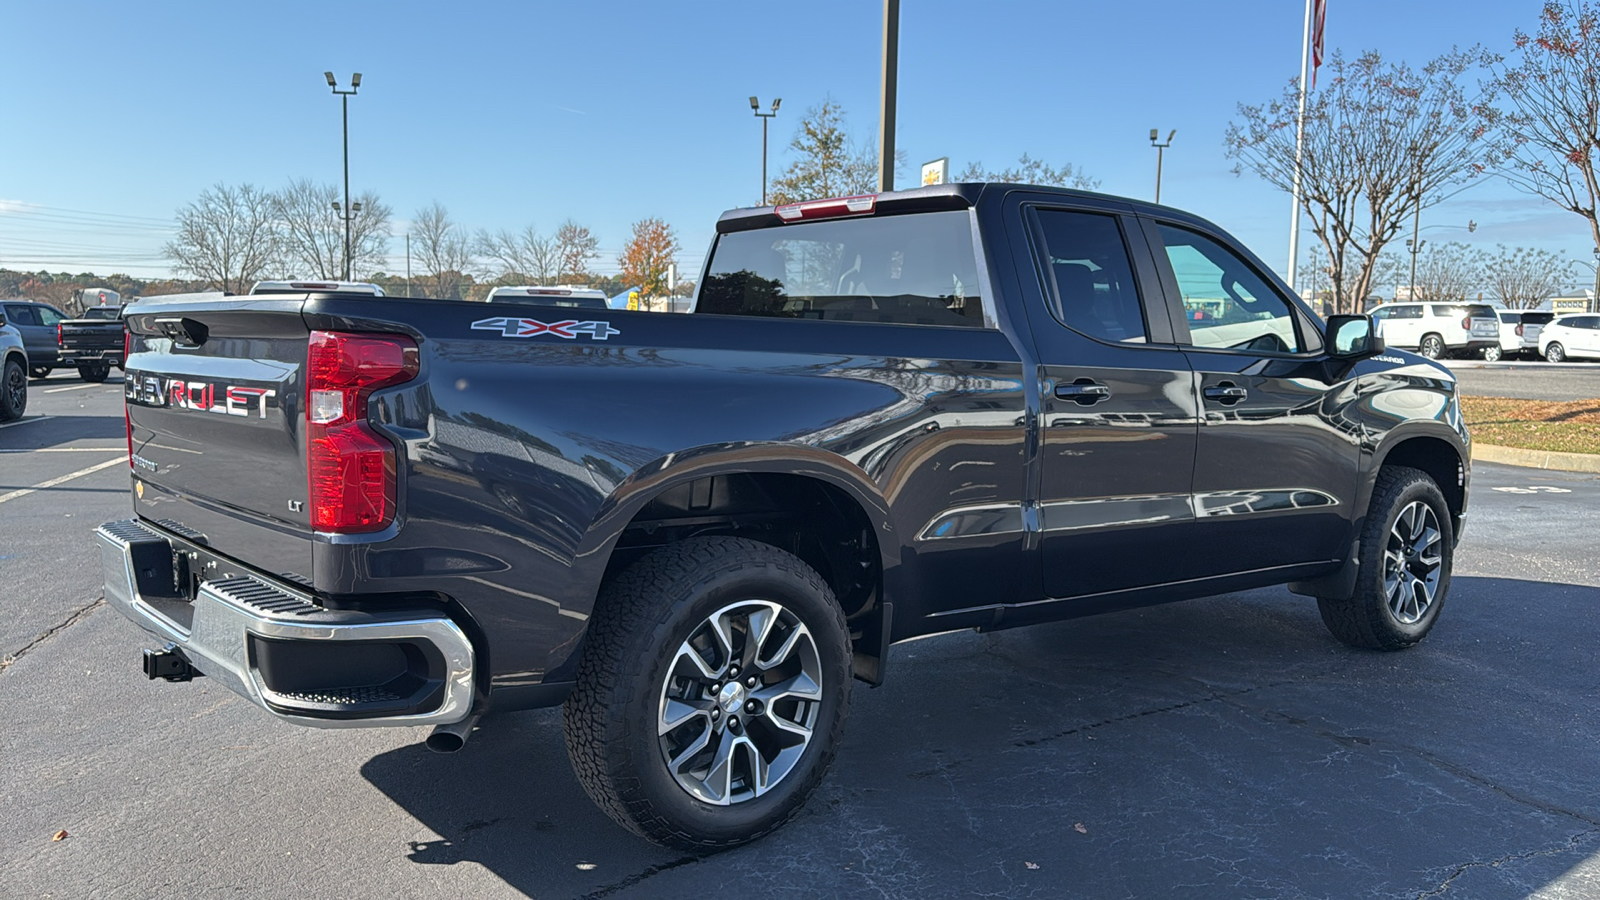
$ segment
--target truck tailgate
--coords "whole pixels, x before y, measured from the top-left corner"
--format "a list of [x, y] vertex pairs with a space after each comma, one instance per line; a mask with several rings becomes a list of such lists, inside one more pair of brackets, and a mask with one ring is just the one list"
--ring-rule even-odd
[[268, 572], [308, 581], [312, 573], [312, 530], [308, 511], [302, 375], [307, 358], [309, 330], [300, 315], [304, 297], [141, 303], [127, 315], [131, 340], [125, 383], [137, 514]]

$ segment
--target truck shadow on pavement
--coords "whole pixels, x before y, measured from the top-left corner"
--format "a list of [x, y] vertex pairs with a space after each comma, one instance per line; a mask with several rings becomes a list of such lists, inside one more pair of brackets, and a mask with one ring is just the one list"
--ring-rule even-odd
[[896, 646], [883, 689], [855, 685], [851, 717], [834, 771], [792, 823], [766, 841], [702, 858], [654, 847], [611, 822], [590, 803], [568, 768], [558, 709], [489, 718], [459, 754], [439, 757], [416, 745], [374, 757], [361, 769], [365, 778], [439, 837], [406, 843], [401, 852], [418, 864], [479, 863], [524, 895], [543, 897], [693, 895], [733, 881], [754, 895], [1006, 896], [1414, 896], [1443, 887], [1472, 894], [1526, 895], [1585, 862], [1600, 869], [1600, 763], [1593, 700], [1600, 685], [1592, 650], [1600, 636], [1600, 588], [1458, 575], [1440, 624], [1420, 647], [1393, 655], [1345, 648], [1326, 635], [1313, 602], [1274, 588], [995, 634], [953, 634]]

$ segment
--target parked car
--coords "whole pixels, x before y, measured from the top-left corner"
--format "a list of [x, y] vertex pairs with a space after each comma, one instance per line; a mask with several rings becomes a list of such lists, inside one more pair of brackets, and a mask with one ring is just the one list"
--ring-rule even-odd
[[17, 328], [9, 324], [4, 307], [0, 307], [0, 422], [8, 422], [18, 419], [24, 414], [27, 403], [27, 379], [28, 359], [21, 334]]
[[1416, 352], [1432, 360], [1445, 356], [1476, 355], [1500, 346], [1499, 321], [1492, 306], [1485, 304], [1401, 301], [1386, 303], [1370, 311], [1379, 326], [1386, 343], [1390, 347], [1415, 348]]
[[1315, 599], [1328, 630], [1346, 644], [1394, 651], [1420, 642], [1439, 618], [1468, 499], [1471, 460], [1453, 376], [1446, 367], [1384, 344], [1368, 316], [1315, 317], [1262, 261], [1214, 224], [1171, 208], [1077, 191], [1001, 184], [957, 184], [724, 213], [689, 315], [551, 307], [542, 296], [484, 304], [315, 292], [263, 304], [172, 300], [134, 304], [126, 388], [134, 517], [99, 528], [107, 601], [163, 644], [145, 655], [145, 675], [180, 682], [202, 673], [285, 722], [328, 727], [432, 725], [431, 748], [458, 750], [482, 714], [564, 703], [568, 753], [585, 791], [620, 824], [658, 843], [701, 850], [748, 842], [782, 825], [824, 777], [842, 735], [852, 678], [881, 683], [893, 642], [954, 629], [1000, 629], [1282, 583]]
[[526, 300], [559, 307], [608, 309], [606, 293], [599, 290], [568, 286], [503, 286], [492, 289], [485, 298], [486, 302], [513, 300]]
[[1600, 358], [1600, 314], [1568, 314], [1557, 316], [1548, 324], [1544, 326], [1539, 336], [1539, 351], [1541, 356], [1549, 362], [1560, 362], [1573, 358]]
[[301, 294], [312, 291], [335, 291], [349, 293], [360, 293], [377, 296], [385, 296], [383, 289], [374, 283], [338, 281], [295, 280], [297, 281], [261, 281], [254, 284], [249, 294]]
[[[1543, 326], [1551, 321], [1555, 314], [1549, 311], [1539, 310], [1498, 310], [1498, 314], [1501, 326], [1501, 346], [1504, 352], [1536, 359], [1539, 355], [1539, 336]], [[1488, 351], [1485, 351], [1485, 359], [1489, 358]]]
[[4, 301], [3, 308], [7, 321], [20, 333], [26, 349], [29, 374], [35, 378], [46, 378], [58, 363], [58, 324], [67, 317], [54, 307], [39, 301]]
[[89, 382], [104, 382], [113, 367], [122, 368], [125, 348], [122, 314], [125, 307], [115, 306], [101, 306], [87, 308], [81, 317], [61, 320], [57, 325], [58, 361], [59, 365], [76, 367], [82, 380]]

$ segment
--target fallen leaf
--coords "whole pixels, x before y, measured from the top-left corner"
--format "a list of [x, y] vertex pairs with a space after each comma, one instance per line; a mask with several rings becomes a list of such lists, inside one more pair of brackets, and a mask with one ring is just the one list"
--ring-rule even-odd
[[1033, 862], [1029, 862], [1025, 861], [1025, 867], [1030, 870], [1037, 870], [1040, 868], [1039, 864]]
[[52, 842], [59, 842], [70, 836], [66, 830], [58, 830], [52, 837]]
[[1075, 823], [1073, 827], [1075, 831], [1081, 834], [1087, 834], [1088, 830], [1084, 824], [1080, 822], [1081, 823]]

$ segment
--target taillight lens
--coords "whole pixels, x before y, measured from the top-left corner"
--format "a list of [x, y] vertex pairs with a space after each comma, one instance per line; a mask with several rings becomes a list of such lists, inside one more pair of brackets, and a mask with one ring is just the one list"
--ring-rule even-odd
[[1470, 316], [1463, 318], [1462, 323], [1463, 330], [1470, 331], [1472, 326], [1472, 321]]
[[64, 347], [64, 340], [62, 332], [62, 326], [58, 323], [57, 330], [58, 347]]
[[1519, 337], [1524, 336], [1524, 327], [1522, 324], [1518, 324], [1515, 328], [1515, 334]]
[[360, 533], [382, 530], [393, 520], [395, 512], [396, 463], [393, 445], [366, 425], [367, 400], [374, 390], [411, 380], [419, 369], [416, 345], [408, 336], [312, 331], [306, 371], [306, 411], [309, 497], [312, 527], [323, 532]]
[[[131, 413], [125, 398], [125, 419], [128, 455], [128, 462], [130, 470], [134, 469], [132, 438]], [[124, 334], [124, 352], [123, 361], [125, 367], [131, 352], [131, 333], [125, 325]], [[127, 375], [125, 368], [124, 373], [125, 379], [130, 380]], [[60, 327], [58, 324], [58, 335]]]

